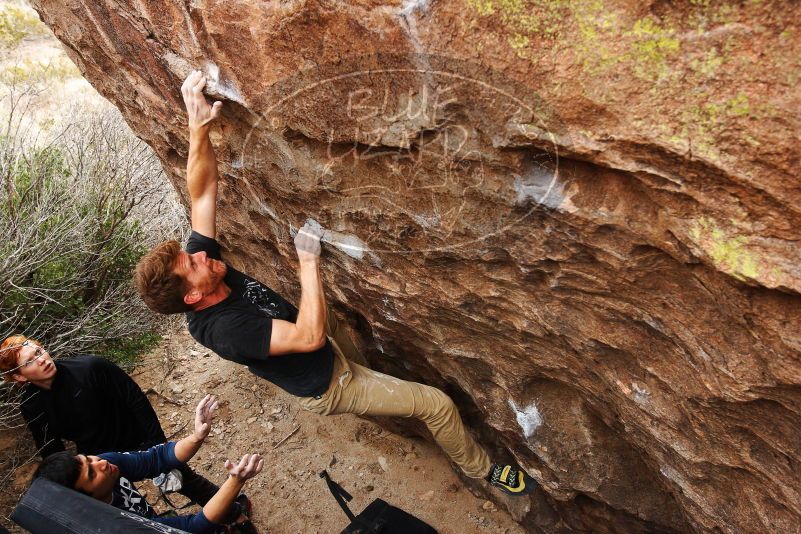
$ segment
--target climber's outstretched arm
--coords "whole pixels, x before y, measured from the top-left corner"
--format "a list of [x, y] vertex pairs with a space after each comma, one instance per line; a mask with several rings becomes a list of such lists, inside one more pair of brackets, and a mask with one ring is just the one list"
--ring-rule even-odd
[[199, 71], [193, 71], [184, 82], [181, 89], [187, 111], [189, 131], [189, 152], [187, 164], [187, 186], [191, 202], [191, 228], [206, 237], [216, 238], [216, 207], [218, 175], [216, 158], [209, 136], [210, 123], [219, 116], [222, 104], [217, 100], [210, 106], [202, 92], [207, 78]]

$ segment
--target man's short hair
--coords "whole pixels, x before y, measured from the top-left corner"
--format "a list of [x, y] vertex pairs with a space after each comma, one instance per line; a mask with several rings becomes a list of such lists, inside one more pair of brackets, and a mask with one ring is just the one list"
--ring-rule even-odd
[[164, 314], [171, 314], [191, 311], [192, 307], [184, 302], [184, 297], [187, 292], [186, 284], [182, 278], [173, 271], [182, 248], [176, 240], [169, 240], [158, 245], [138, 262], [134, 275], [134, 283], [142, 299], [151, 310]]
[[50, 455], [44, 458], [34, 474], [34, 478], [42, 477], [56, 483], [69, 488], [74, 489], [80, 475], [81, 470], [81, 466], [80, 462], [75, 455], [68, 451], [61, 451]]
[[34, 342], [41, 346], [39, 342], [20, 334], [15, 334], [6, 338], [0, 345], [0, 372], [4, 381], [9, 382], [13, 381], [12, 374], [18, 369], [17, 365], [19, 354], [25, 342]]

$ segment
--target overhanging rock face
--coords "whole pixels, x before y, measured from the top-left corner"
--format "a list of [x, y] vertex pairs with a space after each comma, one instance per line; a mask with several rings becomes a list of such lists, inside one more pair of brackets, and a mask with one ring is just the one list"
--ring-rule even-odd
[[800, 155], [801, 6], [795, 3], [761, 2], [685, 6], [671, 2], [438, 0], [414, 2], [97, 0], [34, 0], [37, 9], [94, 87], [118, 106], [136, 132], [155, 148], [176, 187], [183, 192], [187, 137], [179, 84], [193, 67], [212, 78], [208, 93], [224, 101], [223, 117], [214, 135], [222, 177], [219, 217], [222, 241], [232, 263], [297, 297], [291, 230], [311, 217], [329, 231], [323, 270], [330, 300], [350, 317], [377, 368], [441, 386], [454, 396], [471, 426], [495, 454], [513, 454], [543, 485], [519, 514], [530, 531], [797, 532], [801, 523], [801, 210]]

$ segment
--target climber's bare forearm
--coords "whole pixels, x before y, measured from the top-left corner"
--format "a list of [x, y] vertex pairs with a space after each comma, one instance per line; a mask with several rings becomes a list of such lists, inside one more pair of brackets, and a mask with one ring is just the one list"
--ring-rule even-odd
[[191, 72], [182, 85], [181, 90], [186, 108], [189, 131], [189, 152], [187, 162], [187, 186], [191, 203], [191, 221], [192, 229], [208, 237], [216, 238], [216, 205], [218, 174], [215, 153], [209, 137], [210, 123], [220, 115], [222, 103], [216, 100], [211, 106], [202, 92], [207, 81], [200, 71], [196, 70]]
[[216, 157], [209, 136], [209, 126], [207, 124], [197, 128], [190, 129], [190, 144], [187, 168], [187, 186], [191, 202], [191, 223], [192, 229], [208, 237], [216, 238], [216, 209], [218, 174]]
[[319, 257], [312, 260], [301, 261], [299, 272], [301, 287], [301, 298], [297, 320], [297, 325], [303, 329], [309, 337], [311, 346], [319, 348], [325, 344], [326, 338], [325, 330], [327, 310], [322, 282], [319, 271]]
[[272, 328], [269, 351], [269, 356], [280, 356], [288, 354], [298, 354], [311, 352], [319, 349], [325, 345], [326, 339], [325, 327], [327, 316], [327, 311], [321, 277], [319, 275], [319, 260], [301, 261], [299, 273], [301, 285], [301, 298], [298, 315], [295, 323], [276, 319], [272, 320]]

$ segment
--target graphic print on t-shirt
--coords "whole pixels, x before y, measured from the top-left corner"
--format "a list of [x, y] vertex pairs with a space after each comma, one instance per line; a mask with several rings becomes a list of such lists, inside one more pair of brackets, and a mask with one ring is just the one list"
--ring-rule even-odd
[[127, 478], [120, 476], [113, 501], [113, 505], [138, 515], [149, 518], [152, 517], [152, 510], [148, 503], [141, 495], [133, 484]]
[[245, 279], [245, 291], [242, 297], [258, 307], [260, 311], [273, 318], [279, 317], [279, 310], [278, 303], [272, 299], [267, 289], [259, 281]]

